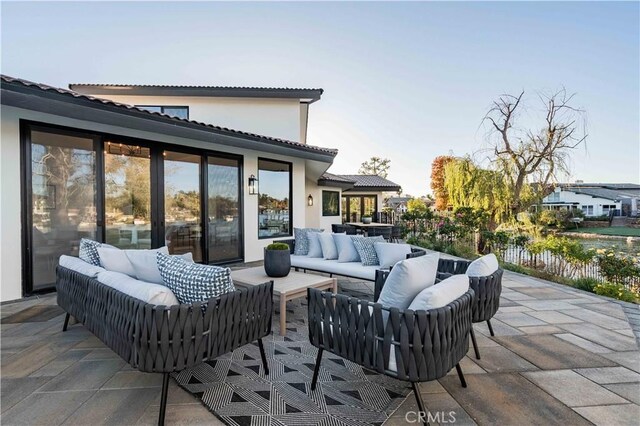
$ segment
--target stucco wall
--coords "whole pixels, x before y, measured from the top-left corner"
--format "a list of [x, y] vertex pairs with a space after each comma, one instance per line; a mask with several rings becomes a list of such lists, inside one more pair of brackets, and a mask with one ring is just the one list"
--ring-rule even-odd
[[331, 224], [342, 224], [340, 214], [336, 216], [322, 216], [322, 191], [327, 190], [341, 192], [340, 188], [323, 187], [319, 187], [316, 182], [306, 179], [305, 202], [311, 194], [315, 204], [312, 206], [306, 205], [306, 226], [323, 229], [327, 232], [331, 232]]
[[0, 301], [12, 300], [22, 297], [21, 264], [20, 165], [19, 144], [19, 120], [23, 119], [72, 127], [89, 131], [103, 132], [180, 145], [201, 148], [242, 155], [244, 160], [243, 177], [244, 243], [245, 261], [261, 260], [263, 255], [263, 247], [271, 243], [272, 239], [258, 240], [258, 195], [248, 195], [247, 186], [247, 177], [252, 174], [257, 175], [257, 157], [293, 162], [293, 185], [292, 204], [293, 226], [304, 227], [306, 218], [305, 169], [305, 161], [300, 159], [222, 146], [206, 142], [172, 137], [161, 134], [126, 129], [47, 114], [12, 107], [2, 106], [0, 110], [1, 119], [0, 160], [0, 219]]
[[301, 139], [301, 106], [298, 99], [227, 98], [209, 97], [146, 96], [115, 96], [111, 95], [107, 97], [118, 102], [135, 105], [170, 106], [189, 106], [189, 119], [238, 130], [295, 141], [305, 142]]

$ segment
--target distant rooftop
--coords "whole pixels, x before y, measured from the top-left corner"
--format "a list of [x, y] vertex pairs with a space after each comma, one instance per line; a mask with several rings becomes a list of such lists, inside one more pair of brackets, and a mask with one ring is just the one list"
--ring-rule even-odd
[[69, 89], [79, 93], [95, 95], [112, 95], [159, 96], [185, 96], [208, 97], [231, 97], [264, 98], [297, 99], [304, 103], [312, 103], [320, 99], [324, 89], [318, 88], [259, 87], [217, 86], [182, 85], [151, 85], [117, 84], [75, 83], [69, 85]]
[[640, 184], [626, 183], [591, 183], [577, 182], [575, 183], [562, 183], [557, 186], [561, 187], [564, 191], [569, 191], [594, 197], [612, 200], [619, 200], [627, 198], [636, 198], [640, 197]]

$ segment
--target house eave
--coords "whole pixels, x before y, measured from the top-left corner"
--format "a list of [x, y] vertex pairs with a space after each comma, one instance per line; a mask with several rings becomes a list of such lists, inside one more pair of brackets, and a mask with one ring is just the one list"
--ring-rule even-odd
[[328, 163], [332, 163], [337, 153], [320, 150], [300, 144], [288, 144], [280, 141], [208, 126], [186, 121], [171, 120], [159, 115], [149, 114], [134, 108], [130, 109], [119, 106], [98, 102], [81, 97], [62, 95], [54, 91], [46, 91], [31, 87], [3, 83], [0, 95], [1, 104], [9, 106], [75, 119], [142, 131], [207, 142], [239, 148], [306, 159]]

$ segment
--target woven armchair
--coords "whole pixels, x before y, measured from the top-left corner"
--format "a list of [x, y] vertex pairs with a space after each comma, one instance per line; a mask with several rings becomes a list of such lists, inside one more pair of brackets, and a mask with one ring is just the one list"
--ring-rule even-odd
[[[416, 383], [435, 380], [444, 376], [455, 367], [462, 385], [467, 387], [459, 362], [468, 352], [468, 339], [471, 328], [473, 289], [444, 307], [427, 311], [398, 310], [397, 308], [385, 309], [380, 304], [368, 302], [342, 295], [310, 288], [308, 292], [309, 306], [308, 311], [309, 337], [311, 344], [318, 348], [318, 352], [311, 385], [312, 391], [316, 388], [323, 351], [328, 351], [373, 371], [401, 380], [411, 382], [419, 409], [425, 412], [425, 407]], [[389, 315], [385, 324], [383, 312]]]
[[190, 305], [182, 304], [169, 307], [149, 304], [105, 285], [95, 279], [58, 265], [56, 273], [57, 303], [67, 312], [63, 328], [65, 332], [71, 315], [134, 368], [144, 372], [163, 374], [163, 380], [159, 418], [159, 424], [164, 424], [169, 378], [169, 374], [194, 366], [229, 352], [246, 344], [258, 341], [265, 374], [269, 374], [262, 338], [271, 332], [273, 305], [273, 282], [224, 294], [218, 297]]
[[[503, 269], [500, 268], [491, 275], [482, 277], [470, 277], [469, 282], [470, 288], [474, 290], [473, 313], [473, 323], [486, 322], [491, 336], [495, 336], [490, 320], [499, 309], [500, 298], [502, 287], [502, 283]], [[466, 273], [468, 267], [471, 262], [466, 260], [440, 259], [438, 265], [438, 269], [436, 283], [452, 275], [462, 274]], [[381, 291], [388, 276], [389, 271], [378, 270], [376, 273], [374, 292], [374, 301], [377, 301]], [[481, 359], [474, 331], [472, 327], [471, 332], [471, 338], [476, 358]]]

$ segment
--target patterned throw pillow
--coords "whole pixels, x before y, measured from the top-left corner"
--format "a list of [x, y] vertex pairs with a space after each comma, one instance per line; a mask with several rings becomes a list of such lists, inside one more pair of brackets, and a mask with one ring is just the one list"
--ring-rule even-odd
[[308, 228], [294, 228], [295, 246], [294, 255], [300, 255], [304, 256], [308, 255], [309, 249], [309, 245], [308, 232], [324, 232], [324, 229]]
[[171, 289], [180, 303], [189, 304], [205, 301], [209, 299], [223, 294], [235, 290], [230, 273], [230, 269], [216, 266], [199, 264], [187, 262], [182, 257], [169, 256], [161, 253], [157, 253], [157, 264], [165, 286]]
[[375, 249], [374, 242], [383, 242], [385, 241], [383, 236], [368, 237], [356, 236], [351, 236], [352, 240], [357, 251], [361, 259], [362, 266], [366, 266], [379, 265], [379, 260]]
[[79, 258], [88, 263], [97, 266], [101, 266], [100, 259], [97, 249], [103, 245], [98, 242], [88, 239], [82, 238], [80, 242], [79, 251]]

